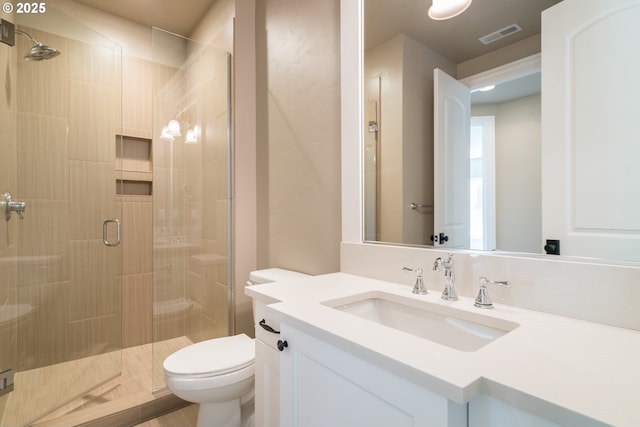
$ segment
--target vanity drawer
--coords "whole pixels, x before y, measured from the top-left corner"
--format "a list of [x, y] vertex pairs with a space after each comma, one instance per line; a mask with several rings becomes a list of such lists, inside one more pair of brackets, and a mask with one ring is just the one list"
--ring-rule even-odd
[[280, 340], [280, 334], [275, 332], [280, 330], [280, 321], [279, 317], [267, 314], [266, 304], [259, 302], [254, 302], [255, 318], [257, 322], [255, 325], [255, 337], [273, 349], [277, 349], [277, 341]]

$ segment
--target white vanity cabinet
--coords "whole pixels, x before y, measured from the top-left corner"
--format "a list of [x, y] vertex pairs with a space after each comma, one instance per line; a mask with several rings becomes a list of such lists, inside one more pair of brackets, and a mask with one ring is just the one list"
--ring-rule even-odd
[[281, 339], [288, 343], [280, 355], [281, 384], [280, 427], [409, 427], [436, 427], [441, 426], [462, 427], [467, 425], [467, 405], [457, 404], [444, 397], [404, 379], [346, 351], [340, 349], [286, 324], [281, 323]]
[[428, 389], [400, 377], [365, 360], [287, 324], [281, 323], [281, 340], [287, 343], [279, 355], [280, 371], [280, 423], [280, 427], [410, 427], [533, 427], [604, 426], [603, 424], [561, 411], [568, 422], [562, 425], [484, 394], [478, 395], [467, 404], [458, 404]]
[[[539, 427], [562, 427], [561, 425], [554, 422], [518, 408], [512, 406], [495, 398], [485, 395], [479, 395], [469, 403], [469, 427]], [[575, 425], [585, 425], [577, 421]]]
[[[277, 343], [280, 335], [265, 329], [258, 323], [255, 327], [255, 427], [271, 427], [280, 425], [279, 408], [280, 384], [280, 353], [277, 349]], [[254, 300], [254, 307], [259, 321], [263, 319], [265, 324], [277, 331], [280, 326], [279, 321], [273, 314], [269, 315], [266, 312], [266, 304]]]

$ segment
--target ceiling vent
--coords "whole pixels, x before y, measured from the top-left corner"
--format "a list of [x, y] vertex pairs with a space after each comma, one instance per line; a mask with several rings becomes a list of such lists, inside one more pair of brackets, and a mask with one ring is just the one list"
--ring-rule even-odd
[[482, 43], [486, 45], [513, 34], [522, 30], [522, 28], [517, 24], [513, 24], [506, 27], [491, 33], [479, 38]]

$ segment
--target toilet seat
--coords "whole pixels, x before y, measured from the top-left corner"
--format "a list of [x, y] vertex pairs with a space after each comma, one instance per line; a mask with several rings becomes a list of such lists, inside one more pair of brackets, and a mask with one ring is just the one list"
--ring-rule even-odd
[[253, 339], [244, 334], [232, 336], [217, 338], [190, 345], [174, 353], [165, 359], [163, 365], [166, 375], [176, 378], [203, 378], [221, 376], [246, 369], [243, 368], [251, 367], [250, 371], [253, 372], [253, 365], [255, 357], [255, 347]]

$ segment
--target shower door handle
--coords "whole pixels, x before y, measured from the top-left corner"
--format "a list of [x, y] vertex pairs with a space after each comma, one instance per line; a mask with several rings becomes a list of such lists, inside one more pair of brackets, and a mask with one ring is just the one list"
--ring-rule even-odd
[[[117, 219], [108, 219], [103, 221], [103, 242], [105, 246], [118, 246], [121, 241], [121, 222]], [[116, 224], [116, 241], [114, 242], [109, 241], [108, 236], [108, 231], [110, 222]]]

